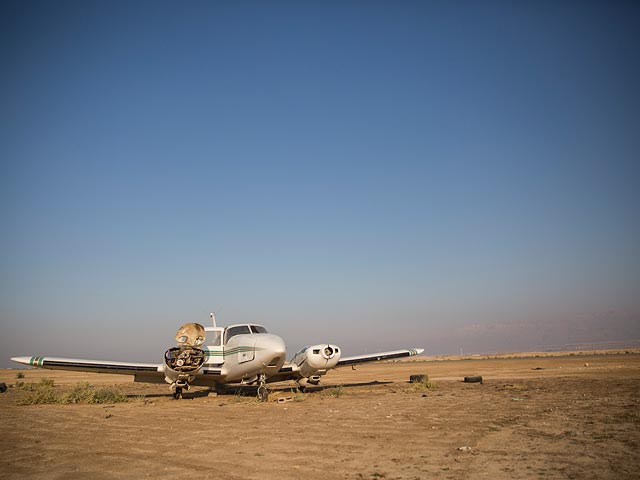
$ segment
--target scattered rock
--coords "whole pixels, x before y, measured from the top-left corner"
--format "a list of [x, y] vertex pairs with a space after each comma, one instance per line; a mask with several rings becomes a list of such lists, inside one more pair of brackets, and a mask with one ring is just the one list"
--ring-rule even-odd
[[469, 452], [472, 451], [472, 447], [468, 446], [463, 446], [456, 449], [459, 451], [465, 452]]
[[589, 367], [589, 363], [585, 363], [584, 365], [585, 367]]

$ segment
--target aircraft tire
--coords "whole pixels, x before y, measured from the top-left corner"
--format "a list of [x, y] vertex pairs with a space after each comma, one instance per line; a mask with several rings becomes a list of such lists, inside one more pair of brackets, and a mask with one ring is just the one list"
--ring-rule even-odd
[[483, 381], [482, 376], [465, 376], [464, 378], [464, 382], [467, 383], [483, 383]]
[[182, 388], [177, 387], [174, 393], [173, 394], [173, 398], [177, 400], [181, 398], [182, 398]]

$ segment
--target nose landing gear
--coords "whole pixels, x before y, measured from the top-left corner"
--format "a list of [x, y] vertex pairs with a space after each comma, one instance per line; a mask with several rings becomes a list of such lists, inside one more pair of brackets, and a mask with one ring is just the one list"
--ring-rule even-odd
[[267, 402], [268, 400], [269, 392], [265, 384], [266, 382], [266, 377], [264, 374], [260, 374], [258, 378], [257, 398], [259, 402]]

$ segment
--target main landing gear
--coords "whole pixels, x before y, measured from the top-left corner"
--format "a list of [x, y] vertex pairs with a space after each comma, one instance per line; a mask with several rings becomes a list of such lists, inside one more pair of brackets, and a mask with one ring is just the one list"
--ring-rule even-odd
[[187, 382], [176, 382], [171, 386], [172, 394], [173, 398], [177, 400], [183, 398], [183, 391], [185, 390], [189, 390], [190, 386]]

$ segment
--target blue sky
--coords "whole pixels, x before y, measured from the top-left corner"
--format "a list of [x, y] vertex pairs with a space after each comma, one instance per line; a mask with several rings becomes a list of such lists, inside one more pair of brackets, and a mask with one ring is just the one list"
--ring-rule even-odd
[[157, 361], [181, 322], [206, 320], [213, 309], [222, 323], [254, 321], [285, 337], [291, 352], [305, 344], [332, 341], [352, 353], [410, 346], [437, 353], [510, 350], [568, 343], [640, 339], [640, 93], [640, 8], [635, 2], [185, 2], [7, 2], [0, 5], [0, 161], [1, 183], [0, 346], [4, 356], [38, 354]]

